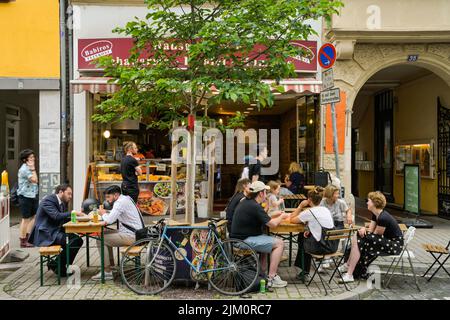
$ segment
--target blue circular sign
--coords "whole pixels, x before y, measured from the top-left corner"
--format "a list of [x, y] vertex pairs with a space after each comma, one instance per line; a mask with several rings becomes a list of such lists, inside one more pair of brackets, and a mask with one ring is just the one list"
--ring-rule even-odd
[[336, 59], [336, 51], [334, 46], [330, 43], [325, 43], [327, 44], [322, 45], [318, 53], [318, 61], [321, 67], [326, 69], [332, 67]]

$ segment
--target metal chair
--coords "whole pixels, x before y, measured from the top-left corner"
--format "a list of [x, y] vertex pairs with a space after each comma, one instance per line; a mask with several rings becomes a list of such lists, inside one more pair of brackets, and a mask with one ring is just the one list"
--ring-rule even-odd
[[[437, 273], [441, 268], [450, 276], [450, 274], [446, 269], [444, 266], [446, 262], [450, 257], [449, 251], [450, 241], [449, 241], [446, 247], [444, 247], [440, 245], [426, 244], [422, 244], [422, 247], [428, 252], [432, 255], [435, 260], [433, 263], [424, 274], [422, 277], [425, 277], [435, 264], [438, 262], [439, 266], [427, 281], [430, 281]], [[442, 264], [439, 259], [444, 255], [448, 256], [443, 260]], [[439, 254], [439, 256], [435, 256], [435, 254]]]
[[[396, 269], [401, 260], [403, 264], [403, 259], [408, 259], [414, 278], [415, 283], [418, 290], [421, 291], [417, 279], [414, 267], [412, 261], [415, 257], [413, 251], [408, 250], [408, 246], [414, 237], [416, 228], [411, 225], [406, 232], [404, 238], [404, 247], [399, 255], [395, 255], [383, 256], [386, 258], [393, 258], [392, 262], [387, 271], [385, 275], [385, 278], [383, 282], [385, 287], [388, 287]], [[392, 267], [397, 260], [396, 266], [392, 268]], [[402, 274], [404, 274], [403, 265], [402, 266]], [[386, 283], [385, 281], [388, 276], [389, 278]], [[390, 273], [390, 278], [389, 276]]]

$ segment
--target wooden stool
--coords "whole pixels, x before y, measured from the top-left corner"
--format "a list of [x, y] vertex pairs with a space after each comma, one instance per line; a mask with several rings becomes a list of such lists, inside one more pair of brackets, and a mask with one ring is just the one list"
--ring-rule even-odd
[[44, 265], [45, 262], [49, 263], [54, 262], [57, 264], [57, 269], [58, 285], [62, 284], [61, 283], [60, 278], [61, 280], [61, 261], [60, 254], [62, 250], [61, 246], [59, 245], [55, 245], [53, 246], [45, 247], [41, 247], [39, 248], [40, 260], [40, 285], [43, 286], [44, 284], [44, 273], [43, 269]]

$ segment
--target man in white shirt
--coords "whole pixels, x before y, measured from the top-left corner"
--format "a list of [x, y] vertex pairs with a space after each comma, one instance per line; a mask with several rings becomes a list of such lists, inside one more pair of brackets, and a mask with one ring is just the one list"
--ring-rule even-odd
[[[135, 240], [135, 231], [144, 228], [144, 223], [142, 217], [132, 198], [121, 194], [121, 188], [118, 186], [111, 186], [105, 191], [106, 199], [113, 209], [108, 213], [103, 209], [99, 210], [99, 213], [102, 217], [102, 222], [105, 226], [115, 223], [118, 219], [119, 223], [119, 230], [113, 230], [107, 229], [104, 233], [104, 243], [107, 250], [104, 250], [105, 254], [105, 280], [112, 280], [113, 278], [111, 267], [114, 263], [113, 251], [113, 247], [130, 246]], [[99, 273], [91, 278], [93, 280], [101, 280], [101, 273]], [[100, 253], [100, 241], [97, 241], [97, 246]]]

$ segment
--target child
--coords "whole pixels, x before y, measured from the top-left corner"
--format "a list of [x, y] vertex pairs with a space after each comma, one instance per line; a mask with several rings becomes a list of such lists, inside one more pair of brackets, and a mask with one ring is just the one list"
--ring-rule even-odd
[[284, 199], [278, 199], [278, 197], [280, 193], [280, 188], [281, 188], [280, 184], [274, 181], [269, 181], [268, 185], [270, 188], [270, 193], [268, 198], [269, 200], [269, 212], [268, 210], [269, 215], [271, 215], [275, 213], [280, 211], [284, 211]]

